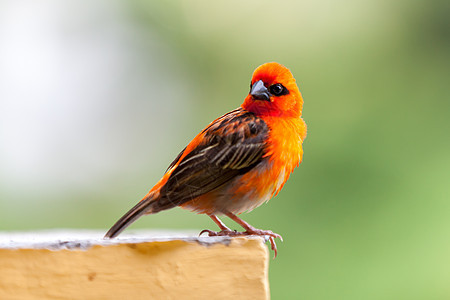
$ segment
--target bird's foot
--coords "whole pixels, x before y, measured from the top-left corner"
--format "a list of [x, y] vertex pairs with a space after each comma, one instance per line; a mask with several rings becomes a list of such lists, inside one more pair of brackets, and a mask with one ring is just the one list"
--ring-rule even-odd
[[209, 230], [206, 229], [201, 231], [199, 235], [200, 237], [203, 233], [207, 233], [209, 237], [210, 236], [238, 236], [253, 235], [262, 236], [266, 237], [267, 235], [269, 237], [269, 241], [271, 245], [271, 248], [274, 252], [274, 259], [277, 255], [277, 247], [274, 239], [279, 237], [282, 242], [283, 240], [282, 236], [269, 230], [263, 230], [254, 228], [250, 228], [250, 229], [243, 232], [239, 232], [235, 230], [229, 230], [227, 229], [219, 231], [218, 232]]
[[244, 234], [249, 235], [268, 236], [274, 238], [279, 238], [282, 242], [283, 240], [282, 236], [269, 230], [263, 230], [254, 228], [250, 228], [250, 229], [242, 233]]

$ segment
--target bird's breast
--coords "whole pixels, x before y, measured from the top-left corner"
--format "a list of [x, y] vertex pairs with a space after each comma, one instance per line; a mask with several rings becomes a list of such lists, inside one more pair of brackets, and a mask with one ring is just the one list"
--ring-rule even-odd
[[289, 174], [298, 166], [302, 159], [303, 153], [302, 145], [303, 141], [306, 136], [306, 125], [302, 119], [298, 117], [299, 118], [268, 118], [265, 120], [270, 129], [269, 131], [269, 135], [265, 157], [272, 161], [274, 168], [284, 168]]

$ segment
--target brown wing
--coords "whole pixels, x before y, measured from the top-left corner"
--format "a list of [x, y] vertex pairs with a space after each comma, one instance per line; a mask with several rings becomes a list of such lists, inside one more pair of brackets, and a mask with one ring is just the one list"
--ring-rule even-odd
[[[223, 185], [236, 176], [246, 173], [261, 161], [265, 151], [269, 128], [262, 119], [243, 109], [239, 108], [219, 118], [207, 127], [203, 132], [203, 142], [183, 158], [171, 175], [161, 191], [161, 197], [158, 203], [158, 210], [164, 210], [184, 203], [213, 190]], [[171, 165], [176, 165], [184, 152], [184, 149]]]

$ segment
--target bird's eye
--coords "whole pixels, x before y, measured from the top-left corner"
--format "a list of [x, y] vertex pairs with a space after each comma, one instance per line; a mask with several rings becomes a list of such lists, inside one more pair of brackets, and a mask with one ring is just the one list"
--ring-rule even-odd
[[279, 83], [271, 85], [269, 89], [270, 93], [276, 96], [279, 96], [284, 95], [289, 93], [289, 92], [282, 84]]

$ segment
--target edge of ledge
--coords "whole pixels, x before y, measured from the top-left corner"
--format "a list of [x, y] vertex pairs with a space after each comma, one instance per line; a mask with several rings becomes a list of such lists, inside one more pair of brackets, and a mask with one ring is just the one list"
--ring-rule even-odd
[[242, 239], [259, 240], [265, 244], [266, 238], [255, 236], [243, 236], [235, 237], [219, 236], [215, 237], [203, 236], [198, 236], [199, 231], [195, 230], [180, 231], [164, 230], [136, 230], [125, 233], [118, 238], [110, 239], [103, 239], [105, 231], [95, 230], [53, 229], [55, 230], [21, 231], [10, 231], [0, 232], [0, 249], [32, 249], [69, 250], [87, 250], [94, 246], [107, 246], [123, 244], [132, 244], [152, 242], [164, 242], [177, 240], [188, 242], [195, 242], [205, 246], [209, 246], [215, 244], [222, 244], [229, 245], [233, 239]]

